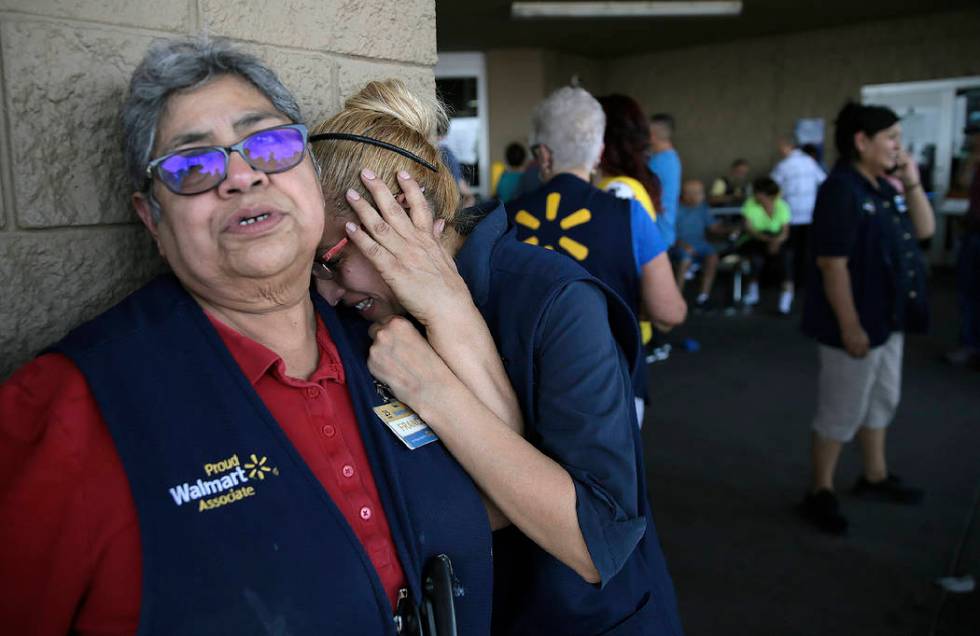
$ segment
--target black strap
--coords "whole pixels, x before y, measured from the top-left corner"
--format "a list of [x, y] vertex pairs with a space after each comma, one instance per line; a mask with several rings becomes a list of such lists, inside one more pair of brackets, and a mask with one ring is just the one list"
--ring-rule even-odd
[[415, 154], [405, 149], [390, 143], [370, 137], [356, 134], [346, 133], [321, 133], [313, 135], [308, 138], [310, 143], [328, 140], [341, 140], [358, 142], [376, 146], [395, 152], [420, 164], [434, 172], [438, 172], [438, 167]]

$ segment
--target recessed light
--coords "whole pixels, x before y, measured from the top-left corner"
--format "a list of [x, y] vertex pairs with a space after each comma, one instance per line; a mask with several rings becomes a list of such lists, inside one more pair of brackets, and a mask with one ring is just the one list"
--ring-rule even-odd
[[691, 1], [641, 1], [565, 2], [512, 2], [511, 17], [518, 19], [564, 18], [604, 18], [716, 16], [739, 15], [742, 10], [742, 1], [689, 0]]

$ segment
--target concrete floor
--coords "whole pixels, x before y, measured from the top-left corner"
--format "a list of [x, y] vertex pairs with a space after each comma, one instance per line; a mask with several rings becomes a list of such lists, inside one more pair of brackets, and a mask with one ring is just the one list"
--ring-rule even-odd
[[847, 538], [826, 537], [802, 523], [792, 511], [804, 492], [809, 474], [809, 427], [815, 404], [816, 353], [814, 343], [799, 333], [799, 313], [785, 320], [767, 312], [776, 297], [764, 294], [762, 308], [747, 316], [695, 315], [670, 338], [675, 343], [688, 336], [701, 342], [700, 352], [674, 351], [669, 360], [651, 366], [652, 401], [643, 430], [651, 497], [659, 530], [678, 593], [681, 613], [688, 636], [743, 635], [980, 635], [980, 591], [962, 595], [944, 594], [933, 581], [954, 569], [980, 579], [980, 521], [976, 505], [980, 484], [980, 372], [955, 369], [941, 362], [940, 354], [955, 343], [957, 323], [950, 275], [940, 273], [933, 281], [934, 330], [930, 335], [907, 338], [902, 403], [889, 436], [890, 470], [926, 490], [925, 503], [914, 508], [867, 502], [846, 495], [862, 469], [856, 445], [847, 446], [838, 469], [837, 490], [852, 527]]

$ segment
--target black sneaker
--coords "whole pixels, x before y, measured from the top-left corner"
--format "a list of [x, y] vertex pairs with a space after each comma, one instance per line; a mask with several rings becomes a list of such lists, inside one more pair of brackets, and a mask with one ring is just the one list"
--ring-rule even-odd
[[795, 508], [801, 517], [819, 530], [823, 532], [835, 535], [845, 535], [848, 528], [848, 521], [839, 511], [838, 500], [833, 492], [825, 488], [814, 493], [807, 493], [802, 502]]
[[852, 494], [861, 498], [892, 503], [910, 505], [918, 504], [922, 501], [924, 493], [921, 489], [904, 484], [898, 476], [891, 475], [880, 481], [872, 482], [861, 476], [852, 490]]
[[695, 301], [694, 305], [694, 309], [696, 313], [708, 313], [714, 310], [714, 306], [709, 297], [701, 301]]

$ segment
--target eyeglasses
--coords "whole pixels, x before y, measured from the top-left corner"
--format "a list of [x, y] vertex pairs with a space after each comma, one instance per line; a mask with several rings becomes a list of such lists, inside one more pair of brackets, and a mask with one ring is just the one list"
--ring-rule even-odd
[[206, 146], [183, 149], [160, 157], [150, 162], [146, 170], [147, 179], [157, 178], [173, 193], [187, 196], [199, 194], [217, 187], [227, 176], [231, 152], [238, 152], [252, 169], [268, 174], [284, 172], [298, 165], [303, 159], [307, 143], [308, 134], [306, 126], [301, 124], [291, 124], [260, 130], [251, 134], [232, 146]]
[[346, 246], [349, 240], [345, 237], [321, 254], [315, 257], [312, 272], [314, 276], [322, 280], [333, 280], [337, 274], [336, 270], [337, 264], [335, 260], [336, 255]]

